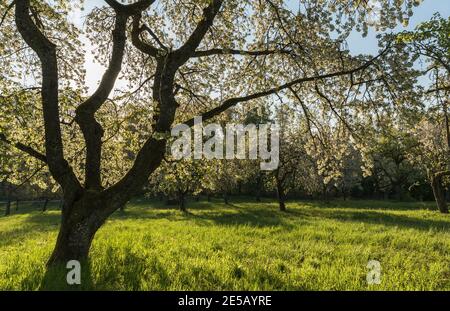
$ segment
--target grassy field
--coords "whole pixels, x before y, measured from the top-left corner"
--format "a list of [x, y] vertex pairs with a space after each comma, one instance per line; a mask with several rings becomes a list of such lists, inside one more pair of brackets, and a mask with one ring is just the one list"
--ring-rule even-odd
[[[113, 290], [450, 290], [450, 216], [437, 214], [433, 203], [402, 203], [363, 201], [325, 203], [309, 202], [288, 203], [288, 213], [280, 213], [275, 202], [256, 203], [242, 198], [227, 206], [219, 202], [193, 202], [189, 204], [190, 214], [185, 214], [154, 202], [137, 201], [130, 204], [124, 213], [117, 212], [97, 234], [92, 247], [89, 268], [83, 267], [83, 282], [80, 289]], [[43, 213], [34, 208], [21, 206], [19, 212], [7, 217], [0, 216], [0, 290], [34, 290], [51, 287], [51, 281], [43, 282], [46, 261], [55, 242], [59, 221], [59, 212], [55, 209]], [[382, 268], [381, 285], [368, 285], [366, 279], [368, 260], [379, 260]]]

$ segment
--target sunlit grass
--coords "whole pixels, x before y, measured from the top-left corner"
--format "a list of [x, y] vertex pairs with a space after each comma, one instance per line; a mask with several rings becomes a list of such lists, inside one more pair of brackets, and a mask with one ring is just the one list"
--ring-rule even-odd
[[[185, 214], [155, 202], [136, 201], [130, 204], [124, 213], [117, 212], [97, 234], [92, 246], [90, 268], [85, 267], [81, 289], [114, 290], [450, 290], [450, 216], [437, 213], [432, 203], [397, 203], [377, 201], [340, 201], [332, 203], [306, 202], [288, 203], [289, 213], [280, 213], [275, 202], [256, 203], [242, 198], [227, 206], [219, 202], [189, 202], [190, 214]], [[18, 214], [0, 218], [0, 290], [40, 290], [45, 270], [45, 263], [55, 242], [59, 220], [59, 211], [53, 210], [43, 213], [34, 208], [21, 207]], [[381, 285], [368, 285], [366, 281], [367, 264], [372, 258], [382, 263]]]

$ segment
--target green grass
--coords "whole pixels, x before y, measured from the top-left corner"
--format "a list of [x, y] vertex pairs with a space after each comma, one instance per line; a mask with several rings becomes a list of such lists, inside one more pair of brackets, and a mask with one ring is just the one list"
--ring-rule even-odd
[[[82, 289], [111, 290], [450, 290], [450, 216], [439, 214], [432, 203], [398, 203], [374, 201], [339, 201], [328, 204], [313, 202], [288, 203], [289, 213], [280, 213], [275, 202], [254, 203], [243, 198], [234, 200], [232, 207], [221, 203], [191, 202], [189, 206], [191, 213], [187, 215], [153, 202], [138, 201], [129, 205], [124, 213], [117, 212], [97, 234], [91, 250], [89, 268], [85, 267]], [[21, 207], [18, 214], [0, 218], [0, 290], [36, 290], [42, 288], [46, 261], [55, 242], [59, 221], [59, 211], [53, 210], [43, 213], [34, 209]], [[366, 281], [367, 264], [372, 258], [382, 263], [381, 285], [368, 285]]]

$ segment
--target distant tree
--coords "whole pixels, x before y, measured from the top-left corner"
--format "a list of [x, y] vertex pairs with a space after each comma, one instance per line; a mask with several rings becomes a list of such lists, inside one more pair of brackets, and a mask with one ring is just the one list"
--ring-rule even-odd
[[424, 117], [422, 121], [415, 126], [412, 130], [418, 142], [418, 146], [411, 151], [411, 161], [419, 167], [422, 167], [427, 173], [428, 180], [432, 188], [436, 203], [438, 208], [441, 213], [447, 213], [449, 212], [446, 200], [445, 185], [448, 184], [448, 177], [450, 173], [448, 169], [449, 153], [447, 142], [445, 122], [438, 116], [438, 118], [428, 117]]
[[449, 212], [446, 200], [445, 187], [446, 177], [450, 175], [450, 125], [448, 111], [450, 100], [450, 17], [446, 19], [436, 13], [431, 20], [421, 24], [413, 31], [407, 31], [397, 35], [397, 40], [405, 45], [411, 55], [411, 60], [416, 61], [423, 58], [427, 66], [423, 73], [431, 75], [432, 85], [421, 94], [424, 101], [428, 103], [427, 113], [421, 121], [422, 128], [414, 127], [420, 146], [418, 153], [422, 163], [426, 168], [429, 181], [431, 185], [438, 209], [443, 213]]
[[154, 190], [164, 193], [169, 198], [176, 198], [180, 211], [187, 212], [186, 199], [188, 195], [198, 195], [202, 190], [203, 181], [207, 173], [207, 168], [203, 161], [189, 160], [183, 160], [164, 164], [159, 168], [154, 182], [157, 186]]
[[410, 134], [408, 130], [404, 129], [399, 129], [394, 126], [386, 119], [381, 132], [375, 135], [370, 152], [374, 162], [373, 169], [373, 176], [378, 179], [378, 183], [384, 186], [386, 193], [393, 192], [398, 200], [404, 199], [410, 187], [418, 179], [418, 171], [410, 161], [409, 156], [412, 149], [416, 147], [417, 143], [415, 139]]

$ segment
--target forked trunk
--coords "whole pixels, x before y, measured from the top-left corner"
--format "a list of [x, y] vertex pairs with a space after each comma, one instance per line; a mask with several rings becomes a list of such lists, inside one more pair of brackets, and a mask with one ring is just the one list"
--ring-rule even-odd
[[438, 208], [441, 213], [445, 213], [445, 214], [449, 213], [449, 211], [446, 200], [445, 190], [442, 184], [442, 176], [432, 176], [431, 180], [431, 184], [435, 200]]

